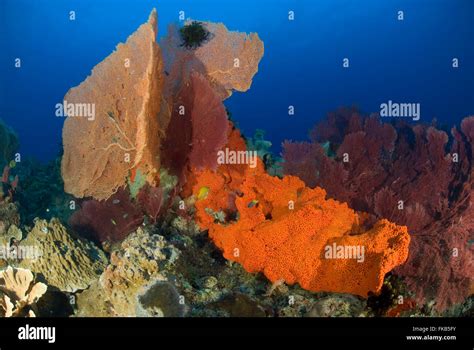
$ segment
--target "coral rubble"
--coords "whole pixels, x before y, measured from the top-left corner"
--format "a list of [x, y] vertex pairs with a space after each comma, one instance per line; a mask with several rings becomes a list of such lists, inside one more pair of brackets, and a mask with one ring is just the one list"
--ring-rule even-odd
[[13, 227], [19, 227], [20, 218], [18, 212], [18, 208], [16, 204], [9, 201], [0, 201], [0, 242], [6, 243], [8, 241], [6, 237], [8, 233]]
[[145, 289], [143, 293], [137, 296], [138, 301], [136, 315], [142, 317], [183, 317], [186, 312], [186, 307], [180, 301], [180, 297], [174, 285], [169, 282], [157, 281]]
[[365, 305], [362, 301], [355, 297], [351, 295], [339, 294], [335, 294], [329, 296], [323, 297], [315, 301], [311, 308], [305, 316], [308, 317], [356, 317], [361, 315]]
[[110, 304], [114, 314], [120, 316], [131, 316], [136, 315], [138, 304], [138, 297], [146, 292], [146, 288], [158, 281], [167, 281], [167, 269], [173, 265], [178, 255], [176, 250], [164, 240], [162, 236], [151, 234], [149, 231], [139, 228], [124, 240], [118, 250], [112, 252], [110, 262], [103, 273], [100, 278], [100, 286], [104, 291], [106, 297]]

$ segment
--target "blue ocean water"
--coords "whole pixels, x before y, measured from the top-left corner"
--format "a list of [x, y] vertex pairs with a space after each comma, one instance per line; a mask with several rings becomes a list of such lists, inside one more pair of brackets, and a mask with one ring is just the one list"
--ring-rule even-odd
[[[236, 94], [224, 102], [246, 135], [250, 135], [258, 128], [265, 129], [277, 153], [283, 139], [303, 140], [314, 123], [339, 106], [357, 105], [365, 112], [379, 112], [380, 104], [389, 100], [421, 103], [421, 120], [429, 122], [434, 118], [450, 125], [469, 115], [474, 115], [474, 0], [241, 0], [237, 1], [197, 0], [43, 0], [0, 0], [0, 117], [15, 129], [20, 137], [22, 153], [45, 161], [54, 158], [59, 152], [63, 119], [54, 116], [55, 104], [61, 102], [67, 90], [83, 81], [94, 66], [112, 52], [118, 42], [123, 42], [145, 20], [153, 7], [158, 9], [160, 36], [165, 35], [167, 24], [178, 23], [178, 13], [181, 9], [192, 19], [222, 22], [231, 30], [257, 32], [265, 44], [265, 54], [250, 91]], [[350, 58], [350, 69], [342, 68], [343, 58]], [[452, 69], [452, 58], [459, 58], [459, 68]], [[295, 115], [288, 116], [288, 105], [295, 106]], [[76, 21], [69, 21], [70, 10], [76, 11]], [[295, 21], [288, 21], [289, 10], [295, 11]], [[397, 21], [398, 10], [404, 11], [404, 21]], [[15, 68], [15, 58], [21, 58], [21, 69]]]

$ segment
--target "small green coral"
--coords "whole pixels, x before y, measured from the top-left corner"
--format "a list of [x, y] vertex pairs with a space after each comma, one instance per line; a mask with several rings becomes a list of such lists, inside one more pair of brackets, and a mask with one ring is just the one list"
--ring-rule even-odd
[[178, 182], [178, 177], [170, 174], [167, 169], [164, 168], [160, 168], [160, 186], [163, 190], [166, 196], [177, 186]]
[[146, 178], [142, 173], [140, 170], [136, 170], [135, 176], [134, 177], [132, 181], [131, 177], [128, 177], [127, 180], [129, 187], [131, 198], [135, 199], [137, 196], [140, 190], [146, 183]]
[[279, 157], [274, 156], [271, 150], [272, 143], [264, 138], [265, 136], [265, 131], [261, 129], [256, 129], [253, 137], [246, 139], [247, 147], [248, 150], [257, 152], [257, 156], [263, 160], [266, 169], [269, 174], [273, 176], [282, 176], [282, 168], [281, 164], [283, 160]]
[[246, 140], [247, 142], [247, 146], [249, 150], [257, 151], [257, 155], [261, 158], [263, 159], [266, 154], [270, 153], [270, 149], [272, 145], [272, 143], [271, 142], [264, 139], [265, 133], [265, 131], [261, 129], [256, 129], [256, 130], [253, 137]]

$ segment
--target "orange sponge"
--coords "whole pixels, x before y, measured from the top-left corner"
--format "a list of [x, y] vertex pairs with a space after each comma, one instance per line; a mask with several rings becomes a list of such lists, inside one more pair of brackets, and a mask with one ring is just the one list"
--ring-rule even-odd
[[[289, 284], [299, 283], [306, 290], [350, 293], [366, 297], [369, 292], [379, 293], [383, 282], [384, 275], [407, 259], [410, 238], [406, 226], [398, 226], [386, 220], [380, 220], [368, 231], [362, 227], [363, 216], [350, 209], [347, 204], [326, 198], [326, 192], [320, 188], [308, 189], [298, 177], [286, 176], [282, 179], [266, 174], [260, 161], [255, 169], [245, 167], [243, 173], [234, 171], [231, 166], [221, 166], [214, 172], [206, 170], [197, 174], [193, 189], [196, 200], [196, 217], [199, 224], [209, 231], [209, 236], [223, 252], [225, 258], [240, 263], [250, 273], [263, 272], [271, 282], [282, 280]], [[207, 196], [198, 196], [204, 187]], [[217, 220], [215, 213], [221, 213], [221, 220]]]

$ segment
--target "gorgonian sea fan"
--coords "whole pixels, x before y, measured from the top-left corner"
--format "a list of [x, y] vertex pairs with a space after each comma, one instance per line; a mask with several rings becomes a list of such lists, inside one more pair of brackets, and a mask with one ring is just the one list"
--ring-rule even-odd
[[119, 242], [125, 238], [143, 223], [144, 217], [141, 208], [134, 203], [130, 198], [128, 190], [120, 188], [112, 197], [104, 201], [100, 201], [93, 199], [84, 201], [80, 209], [71, 216], [69, 223], [78, 233], [101, 243], [106, 241], [113, 242]]
[[186, 113], [186, 111], [191, 111], [193, 107], [193, 100], [188, 96], [192, 94], [190, 84], [184, 84], [174, 98], [172, 106], [171, 117], [170, 122], [166, 131], [166, 137], [162, 145], [162, 165], [166, 168], [173, 174], [177, 176], [181, 179], [187, 167], [192, 144], [192, 134], [193, 130], [192, 126], [191, 113]]
[[217, 166], [217, 152], [226, 144], [228, 123], [225, 108], [221, 100], [212, 89], [208, 81], [200, 73], [193, 73], [191, 76], [192, 93], [190, 97], [193, 99], [191, 114], [192, 124], [192, 148], [189, 157], [191, 167], [195, 167], [199, 169], [208, 168], [215, 170]]
[[206, 168], [215, 170], [217, 166], [217, 152], [227, 143], [228, 126], [227, 113], [221, 100], [212, 89], [207, 79], [195, 71], [188, 81], [183, 84], [175, 100], [172, 113], [172, 117], [167, 132], [168, 136], [163, 145], [163, 161], [165, 166], [171, 169], [174, 174], [181, 175], [186, 166], [200, 170]]
[[[462, 302], [471, 292], [474, 255], [472, 244], [474, 221], [471, 205], [474, 183], [472, 160], [474, 129], [474, 118], [466, 118], [462, 124], [461, 131], [453, 130], [454, 140], [448, 152], [449, 137], [445, 132], [428, 125], [411, 125], [401, 122], [391, 124], [381, 123], [377, 116], [363, 117], [354, 109], [345, 108], [330, 114], [327, 119], [318, 124], [311, 134], [313, 142], [304, 144], [289, 142], [284, 143], [285, 173], [301, 177], [309, 186], [320, 186], [326, 189], [329, 197], [348, 202], [352, 208], [370, 213], [376, 218], [386, 218], [398, 224], [407, 226], [412, 237], [408, 261], [396, 270], [405, 280], [412, 291], [416, 293], [417, 302], [424, 303], [434, 299], [437, 311], [442, 311], [456, 303]], [[329, 143], [329, 152], [321, 152], [323, 144]], [[455, 153], [458, 161], [452, 161]]]
[[147, 184], [140, 190], [138, 194], [137, 199], [140, 206], [150, 219], [152, 223], [156, 223], [161, 214], [167, 209], [166, 203], [167, 201], [163, 189], [160, 187], [153, 187]]
[[324, 148], [319, 143], [299, 142], [292, 142], [286, 141], [282, 144], [285, 161], [283, 164], [283, 170], [285, 174], [296, 174], [310, 187], [314, 187], [318, 186], [322, 187], [334, 197], [337, 192], [337, 196], [341, 201], [345, 201], [350, 198], [346, 190], [338, 185], [347, 181], [347, 172], [342, 165], [326, 155]]

